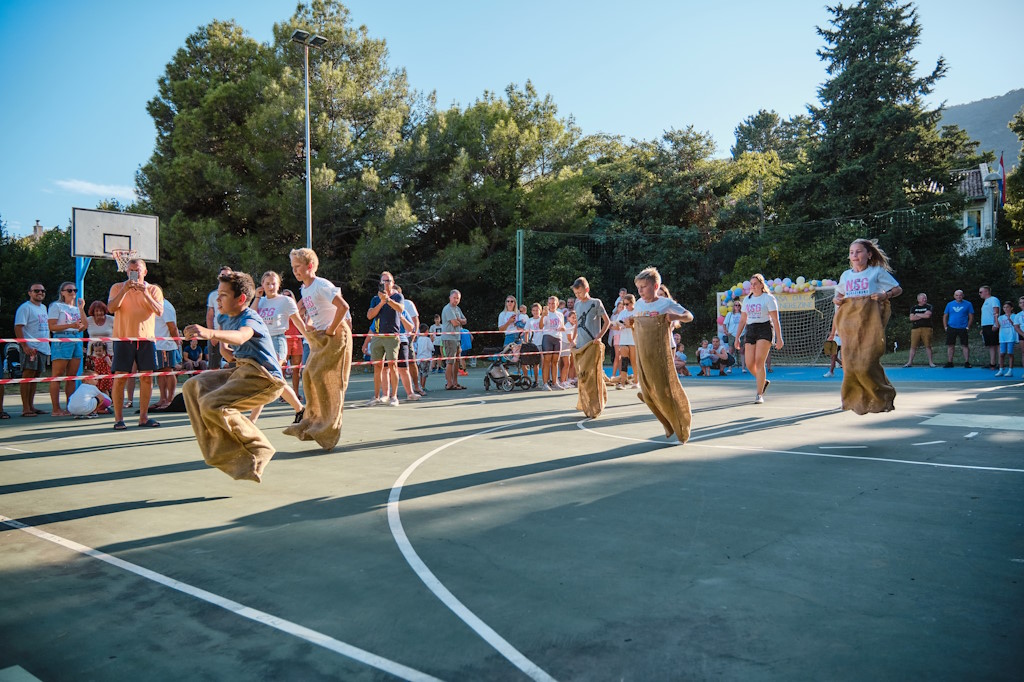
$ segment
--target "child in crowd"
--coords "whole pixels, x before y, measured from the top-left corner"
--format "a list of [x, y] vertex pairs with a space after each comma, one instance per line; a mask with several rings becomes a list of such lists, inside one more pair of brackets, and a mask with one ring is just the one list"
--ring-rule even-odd
[[701, 341], [700, 347], [698, 349], [698, 355], [700, 370], [699, 376], [705, 377], [703, 376], [711, 377], [710, 370], [713, 363], [712, 352], [706, 339]]
[[[111, 399], [97, 387], [97, 372], [93, 370], [86, 370], [79, 386], [72, 394], [68, 401], [68, 412], [78, 419], [94, 418], [101, 414], [109, 413], [107, 409], [111, 404]], [[106, 346], [101, 342], [97, 342], [101, 346]]]
[[[304, 399], [299, 387], [302, 369], [302, 359], [304, 354], [303, 343], [303, 337], [289, 316], [288, 327], [286, 332], [287, 358], [288, 366], [284, 367], [286, 375], [291, 377], [292, 389], [300, 400]], [[283, 289], [281, 294], [295, 301], [293, 292], [289, 289]], [[300, 317], [304, 315], [304, 311], [299, 311]]]
[[1012, 303], [1008, 301], [1002, 304], [1003, 314], [997, 318], [998, 332], [998, 338], [1000, 347], [999, 364], [998, 370], [994, 376], [1004, 376], [1004, 365], [1005, 367], [1005, 376], [1010, 379], [1012, 375], [1015, 346], [1019, 340], [1015, 325], [1015, 317]]
[[[91, 368], [97, 376], [111, 375], [111, 359], [108, 353], [108, 345], [104, 342], [100, 341], [90, 343], [90, 352]], [[96, 384], [100, 392], [110, 395], [113, 387], [113, 380], [111, 377], [96, 379]], [[99, 413], [106, 413], [105, 409]]]
[[[622, 296], [622, 309], [615, 318], [614, 325], [619, 329], [619, 337], [618, 344], [620, 360], [620, 372], [617, 379], [613, 378], [617, 390], [622, 390], [628, 386], [636, 386], [635, 367], [636, 363], [635, 344], [632, 329], [628, 324], [628, 320], [633, 317], [636, 299], [633, 295], [627, 293]], [[631, 381], [626, 366], [627, 361], [629, 367], [634, 367], [634, 376]]]
[[[280, 293], [282, 279], [276, 271], [266, 271], [261, 278], [261, 286], [257, 288], [250, 305], [262, 318], [270, 334], [270, 340], [280, 364], [287, 363], [289, 354], [287, 336], [292, 314], [297, 316], [298, 310], [295, 300]], [[293, 423], [300, 423], [304, 409], [294, 389], [286, 384], [282, 397], [295, 411]], [[251, 420], [255, 423], [261, 414], [262, 406], [252, 409]]]
[[674, 332], [673, 337], [675, 342], [674, 365], [678, 375], [688, 377], [692, 376], [687, 364], [687, 356], [685, 352], [685, 347], [681, 340], [680, 334]]
[[829, 370], [822, 376], [825, 378], [830, 378], [834, 377], [834, 371], [837, 365], [841, 368], [842, 365], [840, 357], [841, 353], [841, 340], [839, 335], [835, 334], [833, 339], [825, 341], [823, 352], [830, 357], [830, 365]]
[[421, 392], [425, 393], [427, 380], [433, 360], [434, 346], [426, 324], [420, 324], [420, 334], [417, 338], [415, 345], [415, 356], [419, 371], [419, 382]]
[[439, 314], [434, 314], [434, 324], [429, 327], [429, 333], [433, 348], [433, 353], [431, 365], [431, 370], [435, 373], [443, 373], [443, 369], [442, 365], [443, 359], [442, 341], [441, 334], [442, 330], [441, 317]]

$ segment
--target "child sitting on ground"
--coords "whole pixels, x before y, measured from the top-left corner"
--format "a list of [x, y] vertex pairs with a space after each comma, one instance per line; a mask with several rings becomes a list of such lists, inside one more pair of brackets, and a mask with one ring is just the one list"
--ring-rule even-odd
[[[76, 419], [95, 418], [101, 413], [106, 413], [107, 409], [111, 404], [111, 399], [97, 387], [96, 371], [86, 370], [81, 381], [81, 385], [71, 396], [68, 401], [67, 409]], [[101, 341], [100, 346], [106, 346]]]
[[692, 375], [687, 365], [687, 356], [685, 352], [685, 347], [681, 340], [680, 334], [677, 333], [673, 334], [676, 343], [676, 349], [674, 355], [674, 364], [677, 375], [689, 377]]

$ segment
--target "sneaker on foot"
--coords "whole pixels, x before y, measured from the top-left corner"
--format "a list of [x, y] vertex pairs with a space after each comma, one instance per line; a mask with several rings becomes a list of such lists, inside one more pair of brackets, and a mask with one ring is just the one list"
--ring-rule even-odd
[[547, 383], [545, 383], [541, 385], [541, 389], [545, 391], [551, 391], [552, 389], [551, 385]]
[[993, 375], [996, 377], [1000, 377], [1003, 376], [1003, 369], [1001, 368], [999, 368], [997, 372]]
[[305, 408], [303, 408], [296, 413], [292, 424], [299, 424], [302, 420], [304, 416]]
[[834, 377], [834, 373], [833, 371], [829, 371], [824, 374], [823, 375], [824, 378], [830, 378]]
[[762, 393], [767, 391], [771, 383], [771, 381], [767, 379], [765, 381], [764, 388], [762, 389]]
[[[421, 396], [417, 393], [413, 392], [407, 396], [407, 401], [417, 401], [421, 399]], [[397, 403], [397, 398], [395, 398], [395, 403]]]
[[763, 395], [757, 395], [754, 400], [754, 404], [763, 404], [764, 402]]
[[943, 368], [952, 368], [954, 367], [954, 363], [952, 362], [948, 362], [943, 365]]
[[963, 366], [965, 368], [972, 368], [972, 364], [969, 362], [965, 362]]
[[394, 407], [399, 405], [399, 401], [397, 397], [397, 396], [389, 399], [389, 400], [385, 403], [391, 407]]
[[369, 399], [365, 404], [365, 406], [369, 407], [378, 405], [383, 401], [381, 400], [383, 399], [374, 397], [374, 398]]

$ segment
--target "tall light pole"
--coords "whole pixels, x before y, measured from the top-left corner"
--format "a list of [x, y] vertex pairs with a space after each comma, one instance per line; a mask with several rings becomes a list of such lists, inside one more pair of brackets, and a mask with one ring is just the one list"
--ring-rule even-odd
[[310, 153], [310, 126], [309, 103], [309, 46], [320, 47], [328, 42], [326, 38], [303, 30], [295, 30], [291, 38], [295, 42], [304, 46], [305, 115], [305, 147], [304, 145], [306, 185], [305, 191], [306, 195], [306, 248], [312, 248], [311, 182]]

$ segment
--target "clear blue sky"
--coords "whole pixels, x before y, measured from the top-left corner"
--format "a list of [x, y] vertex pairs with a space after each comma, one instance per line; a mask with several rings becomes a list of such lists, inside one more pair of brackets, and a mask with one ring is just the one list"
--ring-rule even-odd
[[[352, 19], [389, 43], [391, 67], [405, 67], [413, 88], [437, 93], [439, 106], [471, 103], [486, 90], [501, 92], [507, 84], [531, 80], [541, 93], [551, 93], [562, 115], [572, 115], [585, 133], [604, 132], [642, 139], [657, 138], [665, 129], [691, 126], [714, 135], [720, 156], [728, 153], [736, 124], [761, 108], [775, 110], [784, 117], [804, 112], [826, 75], [815, 51], [824, 45], [814, 30], [829, 20], [824, 0], [735, 0], [729, 4], [691, 1], [525, 0], [515, 3], [468, 0], [408, 1], [350, 0]], [[295, 10], [293, 0], [177, 0], [160, 3], [136, 0], [0, 0], [0, 215], [14, 234], [26, 234], [38, 218], [46, 227], [68, 224], [72, 207], [94, 207], [101, 198], [116, 196], [129, 201], [135, 172], [152, 151], [155, 132], [145, 108], [168, 61], [192, 31], [214, 19], [233, 19], [258, 41], [269, 41], [274, 23], [286, 20]], [[938, 85], [933, 103], [958, 104], [1003, 94], [1024, 85], [1024, 51], [1013, 48], [1024, 20], [1024, 4], [1018, 0], [994, 0], [972, 4], [957, 0], [927, 0], [918, 6], [924, 37], [915, 55], [923, 71], [931, 69], [940, 54], [946, 57], [950, 73]]]

